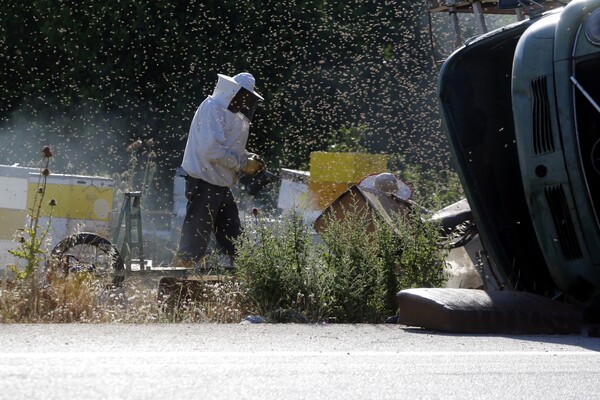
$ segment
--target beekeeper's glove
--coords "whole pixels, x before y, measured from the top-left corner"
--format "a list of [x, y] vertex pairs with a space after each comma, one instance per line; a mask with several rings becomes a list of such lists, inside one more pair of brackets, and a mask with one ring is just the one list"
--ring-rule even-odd
[[245, 173], [250, 176], [255, 174], [264, 168], [264, 161], [257, 154], [251, 153], [246, 153], [246, 163], [242, 166], [241, 170]]

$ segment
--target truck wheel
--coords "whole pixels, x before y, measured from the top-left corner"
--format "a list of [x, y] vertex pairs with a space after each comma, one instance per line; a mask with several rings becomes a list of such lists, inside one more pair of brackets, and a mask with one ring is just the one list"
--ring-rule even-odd
[[114, 285], [118, 285], [123, 282], [124, 276], [115, 276], [114, 272], [124, 270], [124, 262], [115, 246], [108, 240], [96, 234], [84, 232], [72, 235], [62, 240], [55, 246], [50, 255], [47, 265], [48, 272], [61, 273], [65, 275], [75, 272], [89, 272], [106, 278], [106, 280]]

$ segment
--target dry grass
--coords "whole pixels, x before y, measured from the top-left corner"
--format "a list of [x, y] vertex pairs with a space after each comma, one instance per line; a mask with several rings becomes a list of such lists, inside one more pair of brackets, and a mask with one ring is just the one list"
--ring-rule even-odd
[[195, 296], [179, 300], [177, 308], [169, 307], [174, 295], [164, 297], [159, 300], [158, 281], [139, 278], [130, 278], [118, 288], [108, 288], [90, 274], [82, 273], [74, 273], [64, 277], [56, 277], [43, 283], [38, 279], [26, 281], [4, 281], [0, 287], [0, 323], [139, 323], [172, 322], [197, 322], [238, 323], [245, 317], [246, 310], [242, 303], [242, 296], [237, 283], [230, 279], [217, 283], [203, 283], [198, 289]]

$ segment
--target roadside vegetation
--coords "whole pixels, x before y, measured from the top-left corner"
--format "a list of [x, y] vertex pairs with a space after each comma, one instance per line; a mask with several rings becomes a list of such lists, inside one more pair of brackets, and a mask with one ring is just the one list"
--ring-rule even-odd
[[[421, 219], [414, 211], [400, 218], [391, 225], [377, 218], [371, 219], [349, 210], [344, 222], [332, 221], [328, 230], [319, 237], [296, 216], [291, 215], [275, 223], [272, 218], [258, 217], [246, 226], [245, 233], [239, 240], [235, 276], [225, 273], [221, 282], [198, 284], [192, 296], [179, 299], [175, 309], [169, 305], [169, 297], [159, 300], [157, 281], [129, 278], [119, 287], [111, 287], [92, 273], [82, 272], [48, 275], [40, 261], [35, 274], [17, 275], [12, 279], [3, 281], [0, 291], [0, 322], [114, 322], [137, 323], [160, 322], [239, 322], [248, 315], [257, 315], [274, 322], [383, 322], [395, 313], [395, 295], [401, 289], [411, 287], [434, 287], [443, 284], [444, 250], [438, 244], [438, 227]], [[366, 232], [369, 222], [377, 226], [373, 232]]]
[[242, 286], [248, 306], [260, 314], [277, 321], [291, 321], [382, 322], [396, 313], [396, 293], [401, 289], [413, 287], [436, 287], [444, 283], [444, 262], [445, 250], [439, 246], [439, 228], [436, 224], [423, 221], [416, 208], [403, 215], [399, 215], [391, 225], [375, 215], [365, 214], [356, 206], [344, 211], [343, 221], [330, 219], [325, 232], [317, 236], [295, 215], [288, 216], [278, 224], [274, 224], [267, 219], [258, 219], [253, 229], [248, 229], [240, 241], [237, 263], [239, 281]]
[[[29, 225], [19, 234], [17, 247], [13, 252], [20, 264], [9, 266], [11, 278], [4, 277], [0, 285], [0, 322], [113, 322], [136, 323], [163, 322], [238, 322], [250, 314], [275, 322], [382, 322], [396, 313], [396, 293], [404, 288], [441, 286], [444, 281], [444, 261], [446, 250], [439, 239], [440, 227], [424, 218], [423, 208], [414, 206], [387, 223], [375, 213], [366, 213], [356, 204], [344, 211], [344, 218], [328, 219], [326, 230], [318, 234], [297, 215], [276, 216], [258, 213], [246, 224], [244, 233], [238, 241], [235, 276], [219, 270], [223, 277], [220, 282], [197, 284], [193, 293], [177, 299], [177, 306], [173, 307], [173, 298], [159, 296], [157, 281], [140, 278], [129, 278], [118, 286], [106, 285], [106, 280], [88, 272], [65, 272], [47, 268], [43, 243], [50, 228], [39, 223], [39, 208], [42, 202], [56, 203], [53, 199], [45, 198], [45, 184], [52, 152], [44, 147], [38, 192], [30, 212]], [[418, 170], [412, 176], [432, 208], [435, 198], [427, 194], [446, 186], [446, 196], [461, 194], [452, 187], [456, 182], [443, 175], [419, 179]]]

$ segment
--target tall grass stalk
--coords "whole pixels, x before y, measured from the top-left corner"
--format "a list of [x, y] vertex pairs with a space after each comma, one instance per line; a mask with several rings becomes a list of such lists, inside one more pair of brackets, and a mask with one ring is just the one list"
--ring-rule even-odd
[[[44, 252], [43, 247], [48, 235], [53, 209], [56, 203], [52, 198], [49, 203], [50, 213], [47, 226], [40, 226], [40, 218], [45, 198], [50, 161], [53, 155], [51, 149], [45, 145], [42, 150], [42, 158], [40, 162], [40, 173], [36, 192], [35, 192], [32, 205], [28, 210], [28, 221], [26, 227], [18, 233], [18, 244], [16, 248], [8, 251], [17, 259], [17, 264], [12, 264], [7, 266], [16, 279], [15, 286], [19, 287], [25, 295], [23, 299], [23, 307], [19, 313], [31, 318], [36, 315], [40, 304], [39, 289], [41, 283], [39, 273], [40, 266], [44, 259]], [[6, 298], [0, 304], [6, 307]]]

